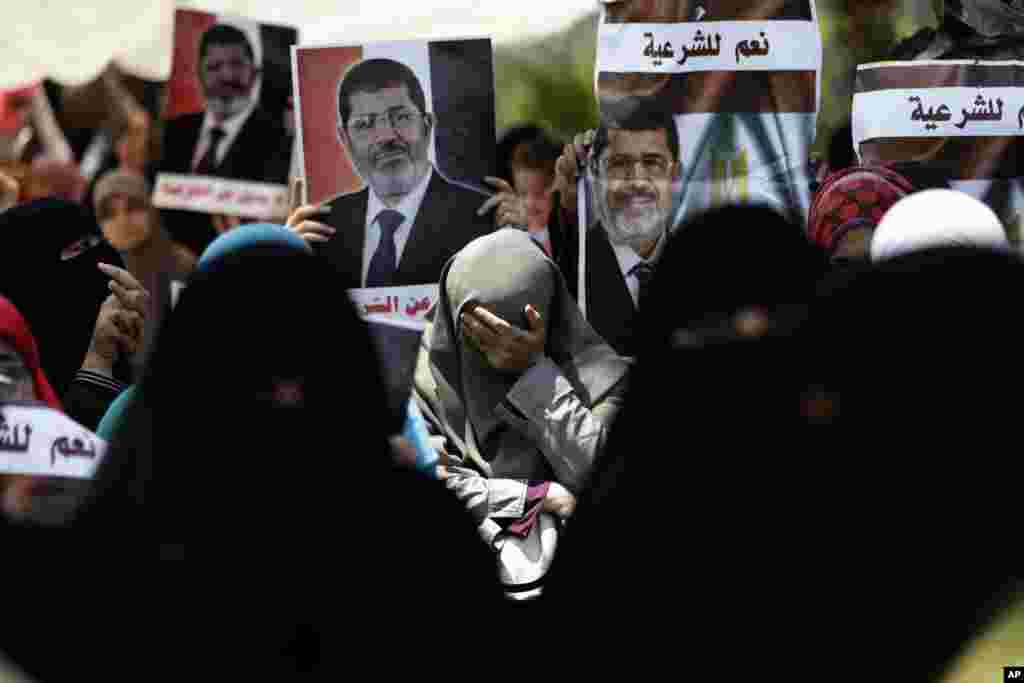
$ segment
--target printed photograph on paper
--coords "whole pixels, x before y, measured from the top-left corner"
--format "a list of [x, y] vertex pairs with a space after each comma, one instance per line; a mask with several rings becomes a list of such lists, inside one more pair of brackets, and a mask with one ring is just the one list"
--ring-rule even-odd
[[494, 229], [491, 217], [476, 214], [491, 192], [483, 179], [495, 171], [495, 115], [492, 46], [489, 38], [439, 41], [401, 41], [349, 46], [296, 47], [292, 54], [306, 203], [323, 205], [325, 213], [319, 220], [338, 230], [330, 241], [316, 248], [345, 274], [351, 289], [436, 284], [446, 261], [470, 241]]
[[287, 212], [287, 187], [294, 135], [294, 116], [291, 101], [290, 47], [297, 42], [298, 33], [294, 27], [263, 24], [251, 20], [180, 9], [175, 12], [173, 64], [164, 111], [163, 153], [154, 198], [157, 207], [269, 219], [283, 217]]

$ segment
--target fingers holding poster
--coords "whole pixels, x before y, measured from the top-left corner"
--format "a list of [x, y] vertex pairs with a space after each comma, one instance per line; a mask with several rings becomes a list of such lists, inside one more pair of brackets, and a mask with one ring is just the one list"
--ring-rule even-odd
[[352, 46], [296, 47], [292, 53], [306, 203], [325, 206], [325, 223], [335, 229], [335, 235], [316, 247], [347, 276], [350, 288], [397, 286], [437, 283], [444, 263], [469, 241], [494, 229], [489, 217], [477, 215], [477, 209], [490, 192], [483, 179], [494, 174], [495, 135], [492, 48], [487, 38], [449, 41], [403, 41]]
[[680, 141], [681, 182], [678, 189], [676, 224], [686, 215], [723, 203], [766, 202], [805, 216], [809, 206], [809, 174], [807, 162], [815, 131], [822, 46], [812, 0], [775, 0], [710, 2], [625, 0], [606, 4], [599, 30], [596, 87], [605, 124], [612, 127], [643, 128], [645, 120], [666, 115], [674, 116]]
[[[261, 24], [249, 20], [180, 9], [175, 13], [174, 57], [165, 112], [164, 157], [158, 169], [161, 174], [192, 175], [272, 185], [287, 185], [292, 139], [289, 128], [294, 128], [289, 102], [291, 88], [288, 50], [298, 40], [297, 30], [291, 27]], [[153, 199], [160, 208], [186, 208], [193, 211], [242, 216], [237, 202], [203, 202], [184, 206], [157, 193]], [[182, 220], [170, 220], [172, 233], [178, 225]], [[252, 188], [255, 194], [265, 194], [265, 189]]]

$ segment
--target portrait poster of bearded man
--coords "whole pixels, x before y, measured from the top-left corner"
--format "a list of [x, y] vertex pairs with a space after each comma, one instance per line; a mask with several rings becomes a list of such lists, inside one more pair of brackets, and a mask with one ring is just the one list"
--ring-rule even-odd
[[[491, 192], [484, 181], [496, 168], [493, 50], [489, 38], [433, 41], [396, 41], [295, 48], [293, 52], [301, 165], [306, 203], [322, 211], [317, 221], [327, 233], [313, 247], [345, 275], [348, 289], [356, 290], [418, 286], [438, 283], [444, 264], [470, 241], [494, 230], [492, 219], [476, 212]], [[413, 290], [387, 293], [402, 298]]]
[[766, 203], [805, 220], [810, 204], [809, 154], [814, 141], [819, 104], [822, 49], [814, 0], [602, 0], [603, 10], [599, 25], [595, 85], [602, 119], [609, 127], [656, 112], [674, 117], [680, 141], [681, 178], [674, 188], [677, 206], [674, 223], [677, 227], [685, 217], [722, 204]]
[[[157, 166], [158, 173], [202, 177], [279, 186], [279, 195], [286, 198], [294, 128], [291, 98], [290, 47], [298, 41], [298, 31], [294, 27], [265, 24], [243, 18], [179, 9], [175, 13], [172, 73], [167, 85], [163, 119], [163, 157]], [[226, 215], [272, 217], [265, 210], [246, 215], [229, 201], [219, 204], [192, 190], [193, 198], [203, 197], [207, 201], [183, 202], [158, 176], [153, 201], [159, 207]], [[216, 235], [210, 216], [182, 216], [177, 212], [165, 212], [165, 221], [175, 237], [199, 250]]]

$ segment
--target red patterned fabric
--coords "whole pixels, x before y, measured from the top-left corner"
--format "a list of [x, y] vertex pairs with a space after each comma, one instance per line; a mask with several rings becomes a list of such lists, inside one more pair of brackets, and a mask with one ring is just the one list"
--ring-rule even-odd
[[837, 246], [842, 236], [852, 228], [865, 226], [875, 228], [888, 209], [900, 199], [915, 190], [909, 179], [884, 166], [858, 166], [841, 170], [827, 177], [812, 201], [808, 222], [808, 236], [810, 240], [831, 253]]

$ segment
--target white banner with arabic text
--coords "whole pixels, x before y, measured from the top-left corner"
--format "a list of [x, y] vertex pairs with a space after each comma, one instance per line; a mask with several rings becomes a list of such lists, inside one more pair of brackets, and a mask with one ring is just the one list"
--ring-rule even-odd
[[0, 473], [87, 479], [92, 477], [106, 453], [107, 442], [62, 413], [43, 405], [11, 403], [0, 406]]
[[853, 132], [855, 147], [867, 140], [883, 138], [1013, 136], [1024, 134], [1024, 88], [1014, 87], [939, 87], [923, 89], [893, 89], [854, 94], [853, 102]]
[[156, 184], [153, 195], [153, 204], [156, 208], [188, 210], [205, 213], [238, 216], [270, 221], [282, 221], [287, 218], [289, 206], [289, 194], [287, 186], [267, 183], [241, 181], [215, 177], [161, 173], [157, 175]]
[[758, 71], [817, 70], [821, 63], [821, 42], [816, 23], [805, 21], [773, 21], [731, 21], [665, 24], [627, 23], [600, 23], [598, 39], [599, 70], [617, 72], [680, 73], [699, 71]]
[[382, 319], [409, 322], [421, 325], [426, 322], [426, 314], [434, 305], [438, 298], [439, 288], [437, 284], [351, 289], [347, 292], [359, 316], [368, 320], [378, 320]]

